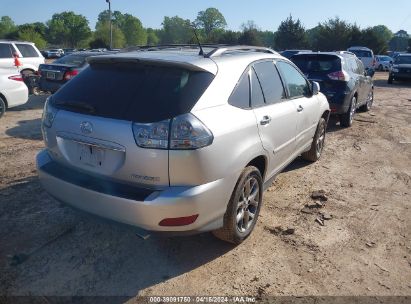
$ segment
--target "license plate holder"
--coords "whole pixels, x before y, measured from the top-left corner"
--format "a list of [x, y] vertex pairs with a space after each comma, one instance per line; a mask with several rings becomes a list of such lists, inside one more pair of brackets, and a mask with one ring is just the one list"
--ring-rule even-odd
[[103, 166], [105, 151], [104, 149], [92, 145], [82, 144], [78, 144], [79, 149], [77, 150], [79, 151], [78, 156], [80, 162], [86, 165], [94, 167], [99, 167]]
[[53, 81], [56, 77], [56, 76], [54, 72], [47, 72], [46, 75], [47, 80], [48, 79], [52, 79]]

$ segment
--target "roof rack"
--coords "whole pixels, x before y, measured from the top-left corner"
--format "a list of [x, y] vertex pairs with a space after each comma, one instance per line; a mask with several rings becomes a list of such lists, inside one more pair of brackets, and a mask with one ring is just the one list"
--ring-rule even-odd
[[[279, 54], [270, 48], [257, 46], [237, 45], [215, 44], [203, 44], [201, 45], [203, 48], [210, 49], [211, 47], [211, 51], [207, 52], [203, 55], [206, 58], [210, 58], [220, 56], [227, 52], [232, 52], [236, 51], [245, 52], [258, 52], [274, 54]], [[155, 51], [169, 49], [199, 49], [199, 45], [195, 44], [163, 44], [165, 45], [148, 46], [150, 45], [142, 46], [135, 46], [126, 48], [122, 50], [122, 52], [141, 51]]]

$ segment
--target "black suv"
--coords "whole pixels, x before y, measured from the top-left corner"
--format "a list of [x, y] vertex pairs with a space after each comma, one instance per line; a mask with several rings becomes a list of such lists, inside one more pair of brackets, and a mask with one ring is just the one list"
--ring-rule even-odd
[[348, 127], [352, 126], [353, 119], [356, 109], [360, 108], [360, 110], [367, 111], [371, 108], [373, 101], [373, 80], [364, 68], [363, 63], [353, 53], [341, 51], [343, 52], [317, 52], [297, 54], [291, 57], [291, 59], [309, 79], [318, 82], [321, 88], [321, 92], [326, 96], [330, 105], [331, 113], [339, 116], [341, 126]]
[[395, 58], [389, 74], [388, 83], [391, 84], [393, 83], [393, 80], [411, 80], [411, 54], [409, 53], [404, 53], [402, 54], [398, 54]]

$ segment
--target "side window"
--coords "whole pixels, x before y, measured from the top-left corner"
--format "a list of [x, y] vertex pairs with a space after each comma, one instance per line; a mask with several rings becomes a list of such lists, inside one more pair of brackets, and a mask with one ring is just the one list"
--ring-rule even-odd
[[6, 43], [0, 43], [0, 58], [12, 58], [12, 52], [11, 45]]
[[39, 57], [39, 55], [36, 51], [32, 45], [28, 44], [16, 44], [16, 45], [23, 57]]
[[275, 66], [273, 61], [266, 61], [260, 62], [254, 65], [255, 72], [261, 85], [262, 91], [264, 95], [265, 101], [268, 104], [278, 103], [285, 98], [285, 93], [283, 85], [281, 79]]
[[364, 75], [364, 66], [362, 62], [358, 59], [355, 59], [357, 63], [358, 68], [357, 73], [358, 71], [358, 74]]
[[265, 104], [264, 98], [258, 78], [253, 68], [251, 71], [250, 77], [251, 85], [251, 106], [253, 107], [257, 107], [261, 106]]
[[283, 76], [290, 96], [288, 97], [293, 98], [300, 97], [309, 95], [311, 91], [309, 85], [307, 81], [301, 74], [298, 70], [288, 63], [281, 61], [277, 61], [277, 65]]
[[228, 100], [229, 104], [233, 105], [233, 106], [245, 109], [250, 107], [250, 89], [249, 76], [249, 72], [245, 72], [241, 77]]

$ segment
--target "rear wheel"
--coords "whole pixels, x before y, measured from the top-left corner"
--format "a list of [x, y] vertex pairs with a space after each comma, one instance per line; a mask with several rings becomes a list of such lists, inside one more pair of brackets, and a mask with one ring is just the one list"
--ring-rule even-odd
[[255, 166], [249, 166], [244, 169], [235, 187], [229, 202], [224, 218], [224, 223], [223, 227], [212, 232], [216, 237], [222, 240], [236, 244], [239, 244], [245, 240], [251, 233], [256, 223], [260, 210], [262, 202], [262, 194], [263, 190], [261, 173]]
[[305, 159], [314, 162], [318, 160], [321, 156], [323, 149], [325, 140], [326, 128], [326, 122], [324, 118], [321, 118], [317, 126], [317, 129], [313, 139], [311, 147], [309, 151], [303, 153], [302, 156]]
[[383, 71], [384, 69], [382, 65], [380, 64], [378, 69], [379, 71]]
[[353, 96], [351, 100], [350, 106], [347, 112], [343, 114], [340, 115], [340, 123], [342, 127], [351, 127], [353, 122], [353, 120], [356, 110], [356, 106], [357, 100], [355, 96]]
[[0, 119], [3, 116], [6, 110], [6, 104], [2, 97], [0, 97]]
[[393, 82], [393, 77], [391, 76], [389, 76], [388, 80], [388, 84], [392, 84]]

